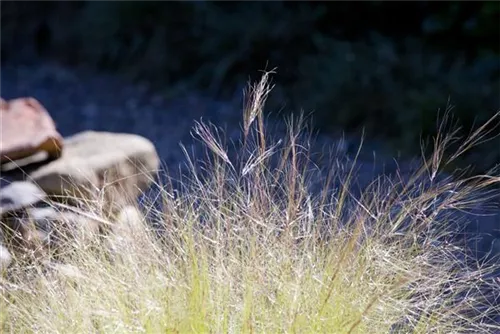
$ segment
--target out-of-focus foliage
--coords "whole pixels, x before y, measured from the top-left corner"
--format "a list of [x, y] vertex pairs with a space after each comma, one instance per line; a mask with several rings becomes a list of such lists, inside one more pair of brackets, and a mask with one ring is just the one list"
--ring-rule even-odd
[[[441, 54], [425, 52], [421, 42], [417, 40], [409, 40], [398, 50], [394, 43], [375, 35], [368, 43], [339, 42], [331, 39], [319, 38], [315, 41], [322, 56], [309, 55], [303, 59], [298, 68], [299, 74], [303, 79], [298, 81], [292, 88], [294, 97], [308, 96], [306, 110], [315, 108], [322, 111], [317, 116], [321, 124], [340, 124], [347, 128], [357, 128], [363, 126], [372, 135], [382, 134], [394, 140], [397, 146], [417, 150], [421, 135], [425, 136], [435, 133], [438, 117], [442, 117], [448, 104], [456, 106], [451, 112], [465, 125], [470, 125], [474, 122], [484, 122], [496, 111], [492, 108], [499, 105], [500, 83], [498, 79], [500, 71], [500, 63], [497, 56], [489, 55], [468, 64], [462, 56], [446, 57]], [[306, 79], [311, 73], [314, 77], [313, 85]]]
[[[279, 107], [286, 101], [286, 109], [315, 111], [315, 118], [322, 129], [342, 128], [348, 130], [366, 128], [370, 136], [386, 137], [398, 149], [418, 154], [419, 136], [435, 133], [437, 111], [445, 109], [449, 101], [456, 106], [454, 113], [467, 132], [474, 122], [484, 121], [500, 108], [500, 35], [499, 28], [500, 4], [496, 2], [324, 2], [152, 2], [148, 1], [138, 2], [16, 2], [2, 2], [2, 60], [24, 62], [41, 56], [71, 64], [86, 64], [95, 68], [116, 71], [136, 79], [146, 79], [162, 87], [178, 91], [203, 90], [216, 95], [230, 94], [251, 75], [259, 75], [258, 70], [277, 67], [275, 98], [269, 105]], [[500, 160], [500, 142], [496, 140], [484, 146], [481, 168], [491, 167]]]

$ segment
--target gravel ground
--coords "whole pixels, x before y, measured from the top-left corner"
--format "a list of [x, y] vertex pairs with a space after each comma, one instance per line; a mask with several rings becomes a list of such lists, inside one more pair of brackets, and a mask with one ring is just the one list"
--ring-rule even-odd
[[[147, 85], [134, 85], [125, 83], [117, 77], [82, 69], [70, 69], [51, 64], [33, 65], [25, 67], [18, 67], [7, 64], [2, 66], [1, 81], [1, 96], [5, 99], [27, 96], [34, 96], [48, 109], [63, 136], [68, 136], [87, 129], [106, 131], [136, 133], [149, 139], [154, 143], [165, 166], [171, 171], [179, 170], [185, 160], [179, 143], [183, 143], [189, 150], [194, 149], [199, 153], [199, 146], [193, 139], [190, 132], [195, 120], [205, 119], [228, 130], [229, 139], [237, 140], [239, 136], [242, 92], [238, 91], [233, 101], [217, 101], [194, 93], [189, 96], [168, 101], [148, 89]], [[384, 146], [377, 142], [365, 142], [358, 164], [357, 182], [361, 188], [369, 183], [376, 175], [394, 173], [397, 166], [404, 176], [411, 172], [411, 163], [399, 160], [397, 165], [391, 157], [380, 153]], [[477, 230], [481, 237], [478, 247], [483, 254], [490, 251], [500, 254], [500, 216], [490, 216], [472, 217], [474, 221], [469, 226], [469, 231]], [[356, 137], [337, 138], [332, 136], [322, 135], [317, 137], [313, 151], [320, 151], [321, 147], [332, 146], [338, 154], [347, 157], [352, 156], [358, 148], [359, 141]], [[272, 120], [273, 136], [281, 137], [285, 134], [283, 124]], [[322, 164], [321, 158], [316, 163]]]

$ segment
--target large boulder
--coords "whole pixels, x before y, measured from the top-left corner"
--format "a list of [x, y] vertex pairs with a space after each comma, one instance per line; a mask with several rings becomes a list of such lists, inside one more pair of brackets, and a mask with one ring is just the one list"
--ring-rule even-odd
[[156, 175], [160, 165], [160, 161], [154, 145], [146, 138], [132, 134], [86, 131], [65, 139], [65, 148], [61, 157], [30, 172], [28, 177], [49, 195], [76, 199], [86, 201], [100, 201], [92, 203], [97, 203], [112, 207], [116, 206], [120, 207], [136, 200], [137, 196], [148, 187]]
[[56, 130], [55, 123], [47, 111], [36, 99], [28, 97], [29, 98], [20, 98], [7, 101], [0, 99], [0, 163], [4, 163], [32, 156], [39, 152], [44, 152], [52, 159], [60, 157], [63, 145], [63, 141], [61, 136]]

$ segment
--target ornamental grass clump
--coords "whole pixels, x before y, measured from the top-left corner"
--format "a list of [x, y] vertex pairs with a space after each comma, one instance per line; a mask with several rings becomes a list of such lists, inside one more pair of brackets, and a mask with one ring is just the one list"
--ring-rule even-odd
[[[332, 168], [325, 171], [312, 163], [307, 149], [310, 137], [301, 130], [306, 128], [303, 118], [290, 118], [286, 137], [275, 140], [267, 134], [262, 108], [271, 89], [268, 72], [261, 81], [249, 89], [243, 115], [242, 138], [236, 154], [227, 149], [221, 132], [215, 126], [201, 122], [194, 124], [193, 133], [207, 148], [205, 157], [199, 161], [186, 154], [189, 173], [181, 179], [179, 188], [171, 186], [174, 182], [157, 182], [163, 205], [161, 210], [146, 206], [144, 217], [134, 218], [142, 231], [122, 237], [117, 244], [112, 234], [100, 236], [88, 247], [69, 241], [57, 255], [58, 266], [35, 263], [29, 266], [16, 263], [2, 280], [0, 328], [7, 333], [35, 332], [46, 333], [279, 333], [493, 333], [500, 330], [493, 318], [500, 313], [498, 299], [500, 281], [494, 276], [495, 264], [474, 265], [457, 238], [461, 212], [487, 196], [500, 179], [493, 174], [466, 178], [438, 177], [442, 164], [456, 156], [444, 154], [454, 136], [441, 135], [436, 138], [434, 154], [424, 161], [411, 179], [385, 177], [377, 179], [358, 197], [351, 192], [356, 176], [353, 167], [346, 175], [337, 173], [342, 161], [332, 161]], [[483, 139], [477, 131], [459, 147], [465, 149]], [[324, 177], [322, 189], [318, 191], [310, 185]]]

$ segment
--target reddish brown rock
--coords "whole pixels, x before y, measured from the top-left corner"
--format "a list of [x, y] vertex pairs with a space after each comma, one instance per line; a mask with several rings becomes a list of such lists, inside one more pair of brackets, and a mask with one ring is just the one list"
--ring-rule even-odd
[[50, 158], [58, 158], [61, 154], [63, 143], [63, 139], [56, 129], [55, 123], [47, 111], [36, 99], [28, 97], [29, 98], [20, 98], [7, 101], [0, 99], [0, 164], [14, 160], [25, 158], [42, 151], [46, 152]]

